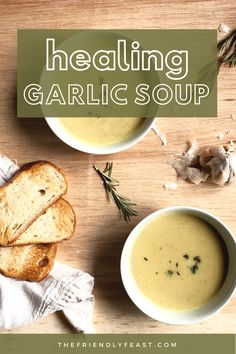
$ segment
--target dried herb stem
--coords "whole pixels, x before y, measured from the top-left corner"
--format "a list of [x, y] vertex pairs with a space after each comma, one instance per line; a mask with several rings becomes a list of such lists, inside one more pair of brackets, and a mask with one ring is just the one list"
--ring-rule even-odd
[[115, 203], [120, 211], [125, 221], [130, 221], [131, 216], [136, 216], [137, 212], [135, 208], [136, 204], [134, 203], [129, 199], [117, 192], [116, 188], [119, 186], [119, 181], [113, 178], [112, 176], [113, 162], [107, 162], [104, 170], [103, 171], [99, 170], [96, 166], [92, 166], [101, 178], [105, 189], [109, 199], [112, 199]]
[[219, 41], [217, 46], [219, 55], [218, 56], [218, 71], [222, 65], [224, 64], [230, 67], [236, 67], [236, 28], [229, 33], [226, 37]]

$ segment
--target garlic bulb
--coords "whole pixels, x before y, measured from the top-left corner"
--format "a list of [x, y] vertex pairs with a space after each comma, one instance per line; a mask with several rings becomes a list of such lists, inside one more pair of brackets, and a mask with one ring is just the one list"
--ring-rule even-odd
[[196, 184], [204, 182], [209, 178], [213, 181], [212, 182], [218, 185], [224, 185], [233, 181], [236, 175], [236, 153], [231, 145], [225, 146], [215, 146], [210, 148], [206, 150], [200, 151], [196, 140], [194, 140], [188, 144], [190, 144], [188, 149], [181, 158], [177, 159], [171, 163], [172, 166], [175, 170], [178, 176], [185, 180], [187, 179]]
[[202, 167], [206, 170], [208, 170], [211, 177], [212, 182], [219, 185], [223, 185], [227, 183], [231, 183], [233, 181], [236, 174], [236, 153], [233, 151], [229, 151], [227, 147], [219, 146], [211, 148], [205, 153], [200, 155], [199, 162]]
[[189, 146], [188, 150], [183, 154], [183, 156], [171, 162], [171, 165], [175, 170], [178, 176], [182, 178], [184, 180], [189, 180], [195, 184], [199, 184], [203, 181], [206, 181], [208, 177], [208, 173], [194, 166], [198, 163], [199, 153], [199, 147], [198, 143], [195, 139], [189, 142], [188, 141]]

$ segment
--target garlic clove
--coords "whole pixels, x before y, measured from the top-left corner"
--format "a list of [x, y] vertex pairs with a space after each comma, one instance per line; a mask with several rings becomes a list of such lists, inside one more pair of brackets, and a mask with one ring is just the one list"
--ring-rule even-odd
[[169, 190], [172, 191], [177, 189], [178, 187], [179, 186], [175, 183], [173, 182], [166, 182], [163, 186], [163, 187], [165, 190]]

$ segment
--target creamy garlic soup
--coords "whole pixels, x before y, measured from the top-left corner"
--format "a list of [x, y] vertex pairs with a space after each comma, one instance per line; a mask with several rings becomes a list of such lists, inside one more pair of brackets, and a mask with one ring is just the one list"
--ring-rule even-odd
[[163, 216], [159, 217], [143, 228], [136, 240], [133, 247], [131, 257], [131, 269], [136, 283], [141, 292], [150, 300], [161, 307], [174, 310], [188, 310], [197, 308], [206, 303], [218, 292], [222, 285], [226, 275], [228, 264], [227, 252], [224, 243], [214, 228], [199, 218], [190, 214], [178, 213], [171, 213]]
[[63, 127], [70, 135], [79, 140], [83, 141], [88, 144], [97, 145], [114, 145], [123, 141], [124, 141], [132, 136], [137, 133], [141, 126], [144, 122], [145, 118], [129, 118], [124, 117], [120, 118], [116, 117], [109, 117], [97, 118], [91, 117], [87, 118], [83, 117], [66, 117], [61, 118], [57, 118], [59, 122]]

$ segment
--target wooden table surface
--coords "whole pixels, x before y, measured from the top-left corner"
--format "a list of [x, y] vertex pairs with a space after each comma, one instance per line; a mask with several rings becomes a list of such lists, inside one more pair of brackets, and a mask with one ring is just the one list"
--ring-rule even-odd
[[[200, 207], [213, 213], [224, 221], [236, 236], [236, 185], [218, 187], [207, 184], [196, 186], [178, 180], [178, 189], [172, 192], [163, 190], [163, 183], [176, 180], [175, 173], [168, 164], [175, 153], [183, 152], [188, 138], [195, 137], [202, 146], [220, 143], [216, 136], [219, 132], [225, 134], [223, 142], [236, 138], [236, 120], [233, 120], [231, 114], [236, 115], [236, 70], [223, 68], [218, 78], [218, 118], [166, 118], [158, 119], [158, 128], [167, 135], [168, 142], [167, 146], [162, 146], [157, 136], [152, 131], [139, 143], [128, 151], [110, 156], [97, 156], [80, 153], [63, 144], [50, 130], [43, 119], [16, 119], [16, 32], [18, 28], [146, 28], [174, 29], [181, 28], [216, 29], [221, 22], [231, 26], [236, 26], [236, 2], [232, 0], [193, 1], [187, 0], [165, 1], [103, 1], [54, 1], [0, 0], [0, 152], [21, 163], [41, 159], [47, 159], [53, 161], [64, 169], [69, 181], [68, 199], [74, 207], [78, 218], [78, 223], [74, 238], [60, 245], [58, 261], [83, 269], [95, 277], [95, 287], [94, 292], [96, 300], [94, 322], [97, 332], [104, 333], [226, 333], [235, 332], [236, 324], [236, 297], [217, 315], [211, 319], [199, 324], [184, 326], [165, 325], [148, 318], [135, 307], [126, 294], [122, 285], [119, 270], [119, 261], [122, 248], [126, 238], [134, 226], [148, 214], [160, 208], [173, 205], [187, 205]], [[122, 221], [115, 206], [108, 203], [100, 180], [92, 168], [93, 163], [102, 168], [106, 161], [114, 161], [114, 176], [120, 180], [120, 190], [138, 204], [138, 216], [129, 224]], [[59, 333], [72, 331], [61, 314], [54, 314], [30, 326], [11, 331], [15, 333]]]

